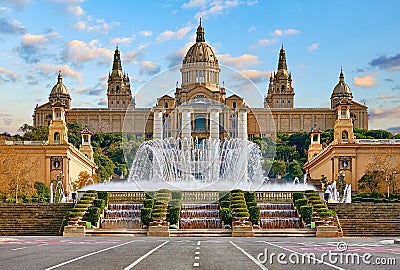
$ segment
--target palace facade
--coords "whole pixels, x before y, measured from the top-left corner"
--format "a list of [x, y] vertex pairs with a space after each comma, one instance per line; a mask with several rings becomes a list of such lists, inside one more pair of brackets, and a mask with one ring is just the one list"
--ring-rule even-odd
[[339, 81], [332, 91], [329, 108], [296, 108], [294, 99], [295, 91], [292, 85], [292, 75], [288, 70], [286, 59], [286, 53], [282, 45], [279, 55], [277, 70], [271, 75], [267, 91], [263, 104], [258, 108], [249, 108], [242, 97], [234, 94], [228, 97], [224, 87], [220, 82], [220, 69], [218, 60], [213, 50], [205, 41], [205, 31], [200, 21], [196, 34], [196, 41], [186, 54], [183, 60], [181, 68], [181, 85], [177, 85], [174, 96], [165, 95], [157, 99], [157, 104], [151, 108], [136, 108], [135, 99], [132, 95], [129, 77], [122, 69], [121, 54], [117, 46], [115, 51], [111, 74], [109, 72], [107, 93], [108, 103], [108, 108], [71, 108], [71, 97], [67, 88], [62, 81], [62, 75], [59, 73], [57, 83], [51, 90], [48, 102], [35, 108], [33, 115], [33, 126], [47, 125], [51, 118], [51, 104], [57, 101], [65, 105], [66, 117], [67, 122], [77, 122], [82, 126], [87, 126], [94, 132], [118, 132], [123, 130], [133, 132], [137, 137], [154, 138], [163, 138], [173, 136], [187, 137], [194, 136], [201, 138], [215, 138], [240, 137], [247, 138], [268, 136], [276, 132], [293, 133], [304, 131], [309, 132], [315, 125], [324, 130], [334, 127], [337, 116], [337, 104], [343, 97], [351, 101], [350, 116], [354, 127], [368, 129], [368, 114], [367, 107], [353, 100], [353, 96], [349, 86], [345, 82], [343, 72], [340, 72]]

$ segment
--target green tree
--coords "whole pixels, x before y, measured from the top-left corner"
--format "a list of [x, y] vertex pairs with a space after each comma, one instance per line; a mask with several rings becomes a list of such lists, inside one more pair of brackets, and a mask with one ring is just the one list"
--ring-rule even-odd
[[299, 133], [292, 134], [289, 138], [288, 143], [290, 146], [294, 146], [300, 156], [300, 158], [303, 158], [307, 156], [307, 152], [310, 142], [310, 137], [309, 133], [305, 132], [297, 132]]
[[294, 178], [298, 177], [297, 178], [301, 179], [303, 174], [302, 167], [298, 161], [294, 160], [295, 161], [290, 162], [288, 168], [289, 177]]
[[271, 167], [270, 173], [275, 176], [279, 176], [277, 175], [284, 176], [282, 175], [286, 174], [286, 165], [284, 161], [280, 160], [274, 160]]
[[96, 173], [98, 176], [100, 181], [104, 181], [109, 179], [113, 174], [115, 166], [114, 164], [108, 157], [94, 153], [94, 158], [95, 162], [98, 167], [97, 171], [96, 169]]
[[36, 126], [36, 127], [28, 125], [29, 124], [23, 124], [19, 129], [23, 134], [21, 138], [22, 140], [31, 141], [46, 141], [48, 138], [48, 128], [45, 126]]
[[68, 131], [68, 139], [69, 143], [73, 144], [78, 150], [81, 144], [81, 133], [83, 129], [82, 128], [77, 122], [72, 122], [74, 123], [67, 123]]
[[374, 170], [363, 175], [358, 181], [358, 183], [359, 189], [364, 190], [369, 189], [370, 194], [371, 193], [375, 191], [379, 188], [379, 177], [381, 177], [382, 173], [375, 170]]

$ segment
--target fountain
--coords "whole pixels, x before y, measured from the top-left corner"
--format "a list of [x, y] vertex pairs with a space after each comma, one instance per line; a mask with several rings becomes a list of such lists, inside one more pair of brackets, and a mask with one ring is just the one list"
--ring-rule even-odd
[[142, 190], [154, 190], [162, 188], [190, 190], [228, 190], [234, 188], [241, 188], [247, 190], [255, 190], [262, 184], [264, 179], [261, 165], [262, 159], [261, 151], [256, 143], [241, 139], [227, 139], [223, 141], [215, 139], [200, 140], [196, 138], [187, 139], [187, 138], [154, 139], [143, 143], [138, 150], [130, 170], [130, 174], [128, 180], [130, 182], [134, 181]]
[[222, 224], [221, 220], [219, 217], [219, 205], [215, 203], [216, 204], [182, 204], [181, 208], [180, 229], [216, 229], [221, 228]]
[[260, 208], [260, 227], [263, 229], [278, 229], [297, 228], [301, 228], [301, 219], [297, 216], [297, 212], [293, 208], [292, 204], [288, 203], [259, 203], [258, 205]]
[[108, 204], [108, 210], [105, 211], [104, 216], [101, 220], [100, 227], [108, 229], [118, 229], [122, 228], [133, 229], [137, 229], [141, 228], [140, 210], [143, 206], [143, 204]]
[[333, 203], [351, 203], [351, 184], [346, 184], [344, 189], [343, 196], [340, 196], [339, 192], [337, 190], [336, 185], [336, 181], [333, 181], [332, 183], [328, 185], [326, 191], [324, 192], [328, 194], [328, 202]]

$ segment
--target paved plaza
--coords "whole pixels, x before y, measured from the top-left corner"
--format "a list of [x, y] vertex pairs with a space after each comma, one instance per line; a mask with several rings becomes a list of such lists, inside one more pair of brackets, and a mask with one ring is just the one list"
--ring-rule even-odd
[[279, 237], [269, 238], [191, 237], [180, 238], [118, 237], [4, 237], [0, 239], [0, 268], [9, 270], [38, 269], [138, 269], [186, 269], [292, 269], [399, 269], [400, 259], [400, 245], [395, 243], [394, 238], [311, 238]]

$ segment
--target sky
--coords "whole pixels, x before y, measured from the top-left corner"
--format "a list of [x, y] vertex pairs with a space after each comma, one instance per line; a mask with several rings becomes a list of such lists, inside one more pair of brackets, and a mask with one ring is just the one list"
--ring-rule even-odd
[[[282, 43], [286, 51], [288, 69], [292, 72], [293, 84], [295, 91], [295, 107], [329, 107], [329, 99], [342, 67], [346, 83], [350, 86], [354, 100], [367, 105], [370, 116], [369, 129], [400, 130], [400, 1], [394, 0], [375, 1], [367, 0], [320, 1], [218, 0], [154, 1], [124, 0], [115, 1], [85, 0], [0, 0], [0, 132], [16, 133], [24, 123], [31, 124], [34, 107], [45, 103], [57, 79], [58, 70], [62, 71], [64, 83], [69, 90], [72, 100], [72, 107], [106, 107], [107, 76], [111, 69], [113, 54], [117, 44], [121, 52], [123, 69], [130, 75], [132, 92], [136, 95], [137, 106], [151, 105], [153, 96], [171, 92], [180, 81], [179, 67], [187, 50], [195, 41], [195, 33], [201, 17], [205, 31], [206, 42], [212, 47], [221, 65], [225, 86], [233, 92], [241, 94], [252, 107], [263, 107], [261, 95], [266, 96], [270, 72], [277, 69], [278, 56]], [[241, 92], [232, 74], [243, 74], [255, 84], [259, 94]], [[163, 84], [156, 87], [142, 87], [167, 70], [176, 72]]]

